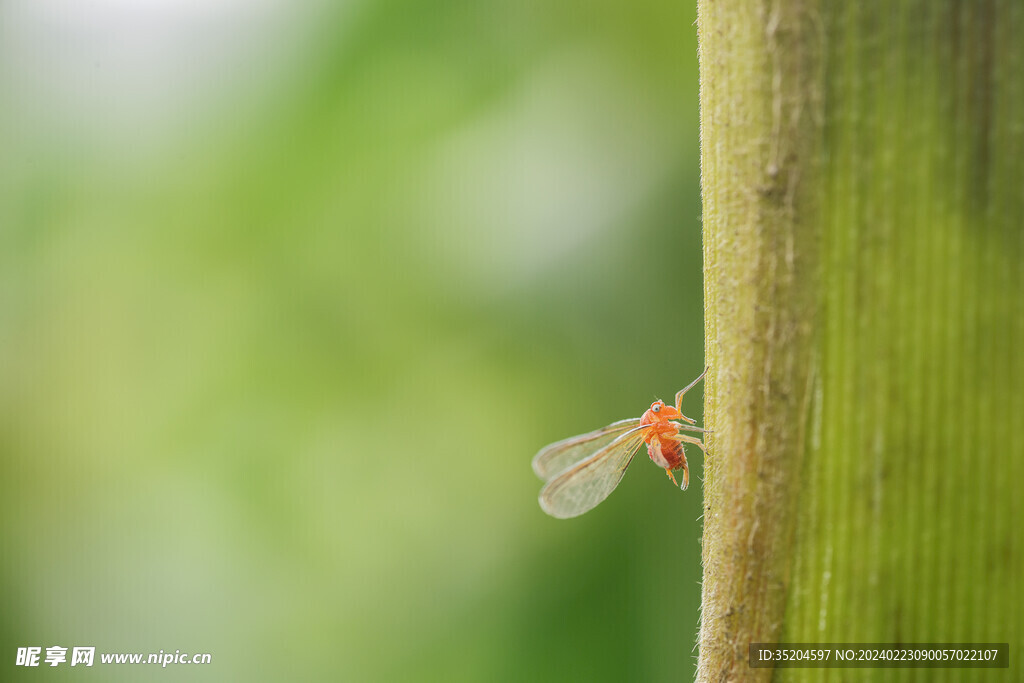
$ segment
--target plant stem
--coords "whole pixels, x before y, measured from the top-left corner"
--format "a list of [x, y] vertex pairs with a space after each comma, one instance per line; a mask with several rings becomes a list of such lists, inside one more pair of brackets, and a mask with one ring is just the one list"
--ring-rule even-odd
[[[699, 680], [768, 680], [773, 671], [746, 665], [750, 642], [850, 642], [995, 641], [1023, 645], [1024, 517], [1013, 486], [1024, 479], [1024, 358], [1024, 193], [1020, 184], [1024, 174], [1024, 5], [1008, 0], [918, 0], [896, 3], [829, 3], [806, 0], [699, 0], [707, 375], [705, 417], [707, 436]], [[820, 680], [827, 669], [785, 669], [775, 673], [784, 680]], [[914, 671], [893, 669], [887, 680], [908, 680]]]

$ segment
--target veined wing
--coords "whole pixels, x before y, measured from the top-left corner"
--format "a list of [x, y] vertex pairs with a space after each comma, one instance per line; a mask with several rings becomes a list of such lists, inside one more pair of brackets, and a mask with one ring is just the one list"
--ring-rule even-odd
[[541, 508], [548, 514], [557, 518], [568, 518], [578, 516], [591, 509], [606, 498], [616, 487], [643, 441], [644, 427], [638, 425], [621, 434], [610, 443], [589, 457], [568, 468], [549, 481], [542, 489], [539, 498]]
[[572, 465], [591, 456], [606, 446], [629, 429], [639, 424], [639, 418], [629, 418], [611, 424], [601, 429], [585, 434], [572, 437], [549, 445], [540, 450], [533, 459], [532, 464], [535, 473], [544, 481], [548, 481]]

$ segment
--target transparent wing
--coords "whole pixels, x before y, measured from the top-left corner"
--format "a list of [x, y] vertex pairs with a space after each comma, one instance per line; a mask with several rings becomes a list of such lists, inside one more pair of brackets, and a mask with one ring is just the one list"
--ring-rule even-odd
[[542, 489], [539, 498], [541, 508], [548, 514], [557, 518], [568, 518], [580, 515], [594, 507], [608, 496], [615, 489], [643, 440], [644, 427], [636, 426], [622, 434], [588, 458], [568, 468], [549, 481]]
[[585, 434], [569, 438], [549, 445], [540, 450], [533, 459], [532, 464], [535, 473], [544, 481], [548, 481], [572, 465], [592, 455], [610, 443], [629, 429], [639, 424], [639, 418], [630, 418], [613, 423], [601, 429]]

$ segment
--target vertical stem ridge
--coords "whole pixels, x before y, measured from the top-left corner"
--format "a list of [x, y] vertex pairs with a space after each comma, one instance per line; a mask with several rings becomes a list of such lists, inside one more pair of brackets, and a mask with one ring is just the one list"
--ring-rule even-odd
[[[817, 173], [820, 156], [821, 93], [818, 48], [820, 20], [814, 3], [773, 0], [755, 0], [727, 5], [702, 2], [697, 10], [701, 43], [702, 173], [704, 180], [705, 268], [715, 276], [706, 278], [707, 353], [710, 370], [706, 388], [709, 455], [705, 465], [704, 570], [699, 678], [715, 680], [747, 671], [746, 652], [750, 641], [777, 639], [781, 631], [791, 570], [790, 562], [796, 489], [801, 473], [813, 371], [807, 361], [818, 303], [812, 287], [818, 267], [815, 195], [806, 192]], [[736, 49], [758, 56], [752, 60], [730, 59]], [[725, 176], [738, 182], [710, 183], [708, 179]], [[740, 98], [731, 88], [742, 82]]]

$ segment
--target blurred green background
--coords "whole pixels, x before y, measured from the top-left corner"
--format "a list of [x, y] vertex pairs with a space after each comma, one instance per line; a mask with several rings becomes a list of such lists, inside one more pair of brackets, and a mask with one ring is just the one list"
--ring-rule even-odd
[[[540, 512], [530, 458], [543, 444], [642, 412], [656, 396], [668, 399], [703, 367], [695, 9], [685, 2], [298, 2], [233, 0], [9, 0], [0, 5], [0, 476], [3, 678], [49, 676], [74, 680], [681, 680], [693, 677], [699, 600], [700, 452], [689, 451], [695, 486], [681, 494], [642, 452], [614, 496], [579, 520], [555, 521]], [[61, 667], [30, 672], [14, 667], [17, 646], [95, 646], [98, 652], [210, 652], [213, 665]], [[700, 391], [687, 396], [685, 412], [700, 416]]]

